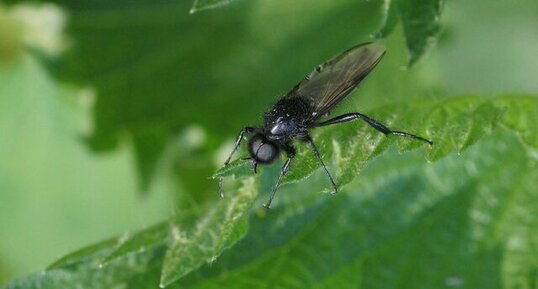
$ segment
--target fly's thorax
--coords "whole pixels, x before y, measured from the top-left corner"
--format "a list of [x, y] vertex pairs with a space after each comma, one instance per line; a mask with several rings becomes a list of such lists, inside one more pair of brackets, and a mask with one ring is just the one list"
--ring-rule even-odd
[[278, 145], [274, 142], [265, 137], [262, 133], [257, 133], [252, 136], [249, 141], [248, 146], [248, 150], [251, 156], [256, 163], [266, 164], [271, 163], [277, 158], [280, 153], [280, 149]]
[[297, 131], [299, 126], [295, 119], [286, 116], [282, 116], [271, 122], [266, 124], [266, 131], [271, 137], [276, 138], [283, 138], [294, 135]]
[[265, 129], [268, 134], [270, 134], [276, 138], [282, 138], [291, 137], [305, 129], [307, 121], [311, 112], [311, 107], [305, 99], [297, 98], [282, 98], [271, 107], [271, 109], [264, 114], [264, 119]]

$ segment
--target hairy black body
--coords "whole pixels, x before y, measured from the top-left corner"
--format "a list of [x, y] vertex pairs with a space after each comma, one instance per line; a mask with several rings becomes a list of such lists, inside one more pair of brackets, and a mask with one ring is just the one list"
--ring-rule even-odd
[[432, 141], [416, 135], [401, 131], [394, 131], [377, 121], [361, 113], [349, 113], [324, 121], [319, 120], [352, 91], [365, 78], [381, 59], [385, 52], [383, 47], [374, 43], [366, 43], [355, 46], [317, 68], [289, 92], [278, 100], [263, 116], [264, 128], [245, 127], [237, 137], [234, 148], [225, 163], [227, 165], [246, 134], [250, 135], [248, 146], [250, 158], [253, 162], [255, 173], [258, 164], [270, 164], [284, 151], [287, 155], [287, 159], [281, 169], [279, 177], [272, 190], [271, 196], [264, 206], [269, 209], [282, 178], [287, 172], [296, 153], [293, 141], [297, 139], [309, 144], [332, 184], [335, 194], [338, 190], [337, 185], [326, 167], [316, 146], [309, 134], [310, 130], [316, 127], [341, 123], [357, 119], [361, 119], [377, 130], [387, 135], [390, 134], [413, 138], [433, 145]]
[[275, 139], [291, 139], [298, 136], [306, 136], [308, 133], [308, 122], [307, 122], [309, 114], [313, 111], [313, 106], [304, 99], [300, 98], [283, 98], [276, 102], [269, 111], [264, 114], [264, 127], [269, 138]]

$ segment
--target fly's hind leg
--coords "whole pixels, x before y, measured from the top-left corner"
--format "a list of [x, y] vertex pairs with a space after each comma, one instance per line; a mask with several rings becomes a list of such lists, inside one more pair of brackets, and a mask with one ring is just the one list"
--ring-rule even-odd
[[357, 119], [361, 119], [370, 125], [370, 126], [386, 135], [390, 134], [399, 136], [412, 138], [421, 141], [428, 143], [429, 145], [433, 145], [433, 141], [417, 135], [406, 132], [393, 130], [390, 129], [381, 123], [363, 114], [359, 113], [349, 113], [347, 114], [341, 115], [331, 119], [319, 123], [314, 126], [318, 127], [347, 122]]
[[308, 135], [303, 139], [309, 143], [316, 157], [320, 163], [323, 168], [325, 173], [331, 182], [332, 185], [334, 190], [331, 194], [335, 194], [338, 192], [338, 188], [334, 180], [328, 170], [321, 157], [321, 155], [319, 151], [312, 138]]

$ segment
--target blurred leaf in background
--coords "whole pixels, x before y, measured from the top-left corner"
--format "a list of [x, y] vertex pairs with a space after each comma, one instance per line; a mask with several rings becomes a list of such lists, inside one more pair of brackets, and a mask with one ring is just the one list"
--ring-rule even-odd
[[408, 66], [413, 65], [426, 51], [426, 50], [436, 42], [436, 38], [440, 30], [440, 18], [445, 0], [388, 0], [383, 3], [386, 10], [386, 15], [382, 26], [377, 35], [381, 37], [386, 37], [394, 30], [399, 20], [401, 21], [408, 51]]
[[[281, 20], [289, 15], [255, 15], [269, 11], [306, 8], [299, 3], [276, 3], [273, 10], [263, 7], [256, 11], [251, 2], [243, 1], [224, 10], [214, 10], [192, 16], [187, 13], [190, 3], [173, 4], [168, 1], [141, 2], [135, 5], [127, 5], [117, 2], [110, 6], [98, 2], [60, 2], [72, 13], [70, 35], [78, 41], [57, 66], [58, 73], [65, 79], [95, 85], [100, 94], [94, 110], [96, 126], [89, 143], [95, 150], [109, 150], [115, 146], [121, 134], [127, 132], [133, 139], [141, 182], [141, 189], [145, 190], [167, 143], [182, 129], [191, 124], [198, 124], [209, 131], [206, 149], [213, 149], [219, 144], [215, 140], [237, 132], [236, 123], [259, 119], [260, 113], [282, 89], [286, 89], [314, 65], [305, 61], [309, 56], [328, 57], [321, 52], [337, 53], [341, 48], [356, 43], [377, 25], [376, 17], [366, 17], [370, 14], [381, 14], [382, 1], [358, 2], [341, 1], [322, 7], [313, 6], [308, 9], [319, 14], [323, 13], [326, 20], [306, 16], [301, 30], [293, 31], [282, 23], [276, 23], [277, 17]], [[267, 32], [268, 39], [260, 39], [256, 30], [276, 25], [285, 30], [278, 34]], [[350, 20], [347, 28], [331, 19], [353, 19], [357, 17], [364, 19], [360, 25], [353, 25]], [[268, 71], [278, 72], [275, 77], [267, 78]], [[297, 38], [295, 34], [307, 29], [310, 31]], [[303, 69], [295, 71], [281, 68], [290, 66]], [[322, 49], [314, 48], [319, 42], [326, 43]], [[204, 177], [210, 175], [211, 168], [206, 168]], [[190, 190], [209, 189], [189, 186]], [[246, 95], [252, 95], [245, 101], [240, 101]], [[317, 31], [307, 25], [317, 26]], [[101, 55], [94, 55], [97, 48]], [[284, 36], [288, 39], [272, 39]], [[270, 48], [272, 54], [264, 54]]]
[[203, 10], [216, 8], [219, 7], [223, 6], [230, 3], [233, 0], [194, 0], [194, 2], [190, 11], [190, 13], [195, 13]]
[[[45, 274], [32, 275], [10, 283], [7, 288], [109, 288], [115, 286], [152, 289], [159, 284], [173, 287], [351, 287], [415, 288], [420, 284], [435, 287], [533, 288], [536, 277], [536, 196], [537, 100], [538, 89], [531, 78], [538, 65], [532, 56], [538, 45], [531, 36], [538, 30], [535, 1], [522, 1], [517, 8], [503, 1], [452, 1], [442, 9], [442, 1], [220, 1], [172, 2], [166, 1], [56, 1], [51, 1], [66, 15], [67, 31], [57, 44], [58, 54], [48, 52], [13, 28], [0, 30], [0, 36], [13, 40], [6, 51], [14, 51], [2, 65], [0, 96], [6, 111], [1, 122], [11, 134], [24, 133], [32, 137], [14, 139], [1, 156], [7, 165], [1, 166], [2, 209], [7, 226], [0, 254], [9, 256], [5, 271], [17, 275], [43, 267], [43, 260], [53, 260], [46, 252], [37, 257], [25, 242], [53, 250], [42, 237], [65, 234], [53, 254], [109, 236], [119, 235], [72, 253], [54, 263]], [[258, 208], [277, 175], [280, 163], [264, 168], [255, 183], [241, 162], [219, 173], [245, 179], [240, 182], [226, 181], [226, 199], [216, 199], [216, 183], [208, 180], [229, 147], [221, 143], [233, 137], [243, 125], [258, 125], [262, 111], [320, 63], [351, 46], [369, 39], [381, 30], [389, 54], [356, 92], [334, 112], [363, 111], [395, 128], [416, 132], [434, 139], [436, 145], [429, 149], [411, 141], [382, 136], [360, 122], [316, 131], [314, 137], [344, 190], [335, 198], [320, 194], [328, 185], [308, 150], [302, 149], [286, 181], [290, 184], [311, 176], [308, 180], [283, 187], [277, 198], [277, 209], [267, 212]], [[34, 119], [28, 128], [13, 120], [40, 116], [31, 109], [36, 102], [47, 108], [49, 123]], [[172, 210], [177, 212], [168, 220], [134, 233], [118, 233], [161, 220]], [[230, 5], [189, 15], [189, 11], [226, 3]], [[440, 45], [423, 56], [437, 34], [441, 33]], [[85, 224], [101, 228], [80, 233]], [[19, 5], [6, 7], [10, 18]], [[141, 199], [134, 191], [152, 192]], [[94, 153], [84, 151], [82, 137]], [[496, 33], [508, 27], [518, 33]], [[15, 173], [12, 167], [32, 163]], [[13, 102], [28, 99], [26, 106]]]
[[[132, 193], [136, 188], [136, 178], [130, 147], [125, 141], [118, 151], [106, 155], [96, 156], [88, 150], [81, 139], [91, 126], [90, 112], [92, 100], [95, 96], [91, 89], [84, 89], [60, 84], [53, 79], [38, 60], [24, 51], [23, 47], [33, 44], [36, 52], [41, 48], [51, 47], [36, 45], [42, 43], [48, 43], [45, 38], [41, 41], [28, 35], [35, 32], [33, 24], [55, 17], [59, 7], [22, 5], [8, 9], [1, 5], [0, 22], [9, 24], [0, 26], [0, 31], [12, 31], [12, 27], [20, 27], [21, 33], [12, 47], [19, 47], [20, 51], [16, 54], [4, 54], [0, 63], [0, 231], [0, 267], [11, 274], [0, 274], [6, 277], [39, 270], [66, 252], [125, 231], [151, 224], [169, 215], [173, 208], [167, 205], [171, 197], [164, 192], [141, 200]], [[47, 33], [41, 32], [40, 37]]]

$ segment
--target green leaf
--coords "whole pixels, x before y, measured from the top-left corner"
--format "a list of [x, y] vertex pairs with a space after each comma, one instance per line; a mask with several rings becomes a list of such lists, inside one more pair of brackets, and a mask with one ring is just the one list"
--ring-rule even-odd
[[[181, 288], [332, 288], [341, 283], [343, 288], [415, 288], [419, 287], [438, 288], [450, 286], [494, 288], [521, 288], [532, 288], [536, 263], [537, 251], [530, 248], [536, 241], [538, 215], [532, 213], [538, 201], [534, 183], [537, 175], [536, 160], [528, 162], [526, 151], [510, 132], [500, 131], [460, 155], [452, 154], [432, 165], [424, 162], [420, 152], [415, 152], [400, 156], [393, 150], [374, 160], [350, 191], [328, 198], [317, 196], [318, 201], [304, 206], [288, 203], [276, 210], [271, 218], [252, 217], [250, 234], [231, 250], [225, 252], [217, 263], [194, 276], [179, 282]], [[513, 252], [514, 260], [506, 260], [500, 257], [514, 250], [523, 250], [530, 255]], [[521, 223], [514, 215], [528, 219]], [[503, 273], [505, 267], [515, 270]], [[511, 281], [502, 284], [505, 277]], [[520, 185], [513, 187], [515, 179]]]
[[[325, 161], [343, 189], [339, 195], [331, 197], [314, 193], [330, 186], [308, 146], [299, 145], [299, 154], [284, 182], [297, 184], [281, 188], [274, 211], [248, 210], [258, 192], [265, 192], [268, 184], [273, 184], [281, 162], [262, 171], [260, 190], [252, 184], [249, 162], [237, 161], [216, 173], [218, 177], [234, 175], [248, 183], [237, 193], [229, 181], [225, 199], [186, 211], [179, 209], [176, 217], [133, 234], [128, 234], [86, 247], [57, 261], [47, 271], [10, 283], [7, 288], [152, 288], [160, 284], [180, 288], [207, 287], [322, 288], [393, 287], [534, 288], [537, 283], [538, 240], [536, 208], [537, 158], [537, 99], [531, 96], [510, 95], [496, 98], [470, 97], [447, 99], [412, 100], [402, 104], [374, 105], [384, 101], [371, 97], [365, 112], [393, 128], [413, 132], [435, 139], [433, 148], [408, 139], [382, 135], [360, 121], [317, 130], [314, 135]], [[94, 85], [101, 101], [96, 134], [91, 142], [96, 148], [110, 148], [127, 133], [133, 141], [143, 184], [147, 183], [155, 171], [163, 148], [175, 143], [177, 135], [189, 122], [202, 123], [209, 133], [208, 142], [199, 152], [187, 153], [193, 160], [187, 163], [182, 155], [182, 179], [197, 176], [198, 160], [206, 169], [214, 148], [240, 124], [256, 118], [274, 97], [293, 84], [317, 60], [322, 61], [348, 44], [357, 42], [370, 32], [380, 1], [367, 1], [359, 5], [332, 5], [308, 23], [307, 5], [292, 3], [286, 5], [303, 8], [299, 16], [294, 9], [282, 9], [258, 18], [271, 2], [238, 1], [238, 7], [203, 14], [203, 20], [194, 24], [186, 15], [176, 17], [178, 3], [134, 1], [78, 3], [58, 0], [75, 12], [72, 30], [74, 52], [59, 69], [74, 82]], [[402, 18], [403, 30], [423, 33], [415, 44], [423, 45], [424, 36], [436, 30], [423, 23], [417, 27], [410, 17], [408, 27]], [[397, 90], [390, 82], [404, 82], [390, 77], [376, 77], [385, 89], [408, 99], [409, 91]], [[387, 15], [385, 35], [394, 31], [397, 18]], [[259, 33], [256, 22], [269, 22], [266, 26], [279, 33]], [[355, 35], [347, 29], [351, 22], [359, 24]], [[196, 32], [178, 35], [187, 26]], [[290, 16], [304, 28], [285, 21]], [[237, 103], [233, 111], [217, 112]], [[408, 7], [408, 16], [416, 17], [416, 11]], [[104, 51], [99, 59], [95, 59], [95, 50]], [[242, 190], [248, 190], [253, 196], [243, 197]], [[386, 11], [399, 13], [392, 4]], [[162, 44], [173, 37], [171, 47]], [[268, 71], [277, 75], [267, 80]], [[237, 14], [241, 23], [233, 26]], [[419, 57], [425, 51], [415, 47]], [[196, 48], [181, 50], [193, 43]], [[194, 54], [197, 61], [186, 58]], [[253, 96], [244, 102], [244, 95]], [[191, 190], [202, 195], [206, 192]]]
[[[132, 6], [128, 0], [105, 5], [95, 2], [81, 4], [70, 1], [55, 1], [62, 3], [71, 14], [70, 30], [76, 43], [64, 56], [60, 65], [54, 67], [60, 77], [78, 84], [94, 86], [98, 95], [94, 111], [96, 130], [88, 141], [91, 147], [99, 152], [116, 148], [122, 136], [127, 132], [134, 144], [139, 174], [141, 191], [146, 191], [166, 146], [185, 127], [193, 123], [212, 128], [212, 136], [223, 127], [232, 127], [229, 122], [234, 118], [223, 118], [217, 107], [228, 107], [239, 95], [234, 91], [230, 97], [218, 86], [222, 61], [238, 48], [245, 22], [245, 9], [234, 8], [227, 12], [222, 12], [208, 20], [201, 16], [189, 16], [189, 1], [173, 2], [160, 0], [141, 2]], [[232, 31], [237, 32], [235, 41], [228, 41]], [[219, 53], [214, 53], [213, 47], [219, 47]], [[201, 37], [208, 32], [213, 37]], [[95, 58], [96, 50], [101, 57]], [[210, 111], [199, 111], [205, 107]], [[139, 13], [150, 11], [147, 15]], [[192, 72], [191, 67], [198, 67]], [[216, 144], [208, 144], [214, 148]]]
[[413, 65], [425, 52], [435, 39], [440, 30], [439, 22], [444, 0], [403, 0], [399, 2], [399, 11], [409, 53], [409, 66]]
[[190, 11], [191, 15], [193, 13], [195, 13], [203, 10], [216, 8], [219, 7], [224, 6], [230, 3], [233, 0], [194, 0], [193, 6], [192, 7]]
[[117, 238], [111, 238], [88, 246], [80, 249], [65, 256], [57, 260], [53, 263], [47, 266], [46, 270], [51, 270], [70, 266], [75, 264], [82, 263], [87, 257], [92, 258], [94, 253], [102, 251], [108, 249], [114, 248], [114, 246], [117, 242]]
[[[258, 193], [252, 178], [243, 178], [243, 186], [237, 191], [227, 191], [225, 198], [208, 207], [178, 214], [177, 218], [139, 232], [89, 247], [60, 260], [46, 273], [24, 278], [11, 284], [6, 288], [55, 288], [83, 283], [88, 288], [126, 284], [137, 289], [155, 285], [189, 288], [234, 287], [312, 287], [327, 288], [334, 284], [348, 284], [344, 287], [365, 286], [416, 288], [420, 284], [433, 288], [463, 284], [471, 289], [483, 283], [490, 287], [499, 287], [502, 281], [509, 288], [517, 288], [517, 284], [532, 284], [538, 256], [536, 252], [538, 215], [531, 213], [538, 204], [535, 186], [538, 175], [536, 158], [528, 155], [536, 150], [534, 123], [538, 98], [524, 95], [510, 95], [495, 98], [463, 97], [386, 106], [371, 110], [369, 114], [395, 128], [409, 130], [434, 139], [435, 143], [431, 148], [414, 141], [381, 134], [361, 122], [357, 122], [319, 130], [314, 134], [327, 160], [334, 160], [331, 168], [341, 185], [348, 184], [341, 193], [331, 197], [313, 193], [328, 185], [323, 174], [293, 186], [282, 186], [274, 211], [254, 210], [254, 214], [247, 214]], [[296, 181], [313, 172], [305, 162], [291, 167], [297, 170], [291, 181]], [[435, 163], [426, 162], [420, 147], [425, 147], [427, 156]], [[268, 169], [272, 182], [279, 171]], [[231, 167], [241, 169], [242, 162], [238, 161]], [[303, 158], [314, 158], [305, 150]]]
[[172, 237], [172, 241], [168, 249], [164, 260], [161, 277], [160, 286], [165, 287], [207, 262], [214, 262], [224, 249], [228, 248], [236, 242], [247, 232], [248, 228], [246, 221], [245, 214], [252, 204], [257, 194], [254, 188], [253, 180], [252, 178], [247, 182], [234, 195], [226, 196], [226, 201], [219, 202], [209, 209], [205, 215], [197, 221], [193, 229], [187, 229], [177, 226], [172, 227], [171, 231]]
[[408, 61], [408, 66], [411, 66], [422, 56], [435, 40], [440, 30], [440, 18], [444, 0], [385, 0], [385, 10], [387, 14], [377, 35], [379, 37], [385, 37], [393, 31], [399, 18], [402, 24], [409, 56]]
[[228, 165], [222, 167], [214, 173], [213, 178], [221, 178], [229, 176], [243, 177], [251, 175], [252, 171], [251, 166], [253, 165], [250, 161], [242, 159], [236, 159], [228, 164]]
[[[214, 262], [221, 252], [235, 243], [248, 231], [246, 215], [256, 195], [253, 178], [244, 181], [242, 187], [232, 196], [226, 197], [207, 209], [200, 218], [199, 212], [183, 212], [169, 222], [160, 223], [134, 234], [113, 238], [79, 250], [60, 259], [49, 266], [46, 272], [12, 282], [5, 288], [70, 288], [74, 286], [84, 286], [84, 288], [108, 288], [125, 284], [131, 284], [128, 288], [148, 288], [143, 285], [154, 287], [160, 282], [163, 287], [207, 262]], [[142, 282], [131, 282], [140, 275], [153, 274]], [[162, 266], [162, 278], [158, 277]], [[153, 284], [147, 280], [154, 280]]]
[[397, 7], [396, 0], [385, 0], [384, 3], [383, 10], [384, 16], [382, 20], [382, 24], [380, 30], [374, 35], [378, 38], [385, 38], [393, 32], [397, 25], [399, 19], [397, 11]]
[[[116, 241], [114, 250], [107, 256], [103, 259], [102, 263], [105, 264], [120, 257], [133, 253], [146, 251], [146, 250], [165, 245], [168, 241], [170, 224], [169, 222], [163, 222], [145, 229], [131, 236], [127, 235], [119, 238]], [[189, 217], [182, 215], [182, 219], [186, 219]]]
[[[31, 288], [74, 288], [78, 287], [85, 288], [111, 288], [115, 286], [120, 286], [127, 283], [139, 274], [145, 274], [151, 271], [154, 266], [158, 266], [163, 254], [162, 249], [149, 251], [144, 254], [134, 255], [128, 256], [120, 261], [112, 262], [104, 266], [100, 264], [100, 260], [105, 256], [111, 252], [112, 248], [103, 248], [103, 249], [91, 252], [87, 251], [88, 255], [80, 258], [79, 262], [72, 262], [67, 266], [59, 268], [53, 268], [43, 273], [36, 274], [11, 282], [5, 287], [6, 289]], [[142, 287], [129, 287], [132, 288], [144, 288]]]
[[506, 115], [503, 122], [507, 127], [516, 131], [522, 141], [531, 147], [536, 148], [538, 147], [538, 114], [535, 113], [538, 111], [538, 103], [534, 97], [526, 96], [528, 97], [523, 96], [519, 97], [506, 97], [500, 102], [504, 109]]

